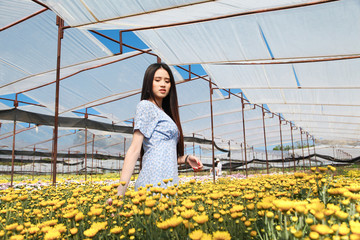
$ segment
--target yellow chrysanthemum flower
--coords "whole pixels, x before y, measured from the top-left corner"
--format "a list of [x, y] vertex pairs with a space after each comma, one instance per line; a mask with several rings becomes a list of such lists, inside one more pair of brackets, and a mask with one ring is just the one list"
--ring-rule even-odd
[[73, 235], [77, 234], [78, 230], [77, 228], [71, 228], [70, 231], [71, 234]]
[[22, 235], [14, 235], [10, 237], [10, 240], [23, 240], [24, 238], [24, 236]]
[[122, 232], [123, 231], [123, 227], [115, 226], [117, 227], [112, 228], [110, 231], [110, 233], [114, 234], [118, 234]]
[[184, 218], [189, 219], [191, 218], [195, 215], [196, 211], [192, 209], [188, 210], [187, 210], [181, 213], [181, 216]]
[[225, 231], [217, 231], [213, 233], [213, 239], [216, 240], [230, 240], [231, 238], [231, 236], [229, 232]]
[[49, 231], [45, 234], [44, 239], [47, 240], [53, 240], [60, 239], [61, 237], [61, 233], [57, 230], [53, 229]]
[[91, 238], [94, 237], [98, 232], [98, 230], [93, 228], [91, 228], [86, 230], [82, 233], [87, 237]]
[[193, 219], [193, 220], [199, 224], [203, 224], [209, 220], [207, 219], [209, 219], [207, 215], [196, 215], [198, 216], [194, 216]]
[[189, 234], [190, 239], [195, 240], [200, 240], [203, 234], [203, 231], [201, 230], [196, 230], [192, 232]]

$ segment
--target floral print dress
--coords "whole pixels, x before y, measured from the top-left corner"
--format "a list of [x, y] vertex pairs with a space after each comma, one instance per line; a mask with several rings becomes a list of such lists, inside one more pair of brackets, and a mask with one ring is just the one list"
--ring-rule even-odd
[[[172, 185], [179, 182], [178, 175], [177, 152], [177, 145], [179, 134], [177, 126], [175, 123], [166, 113], [153, 103], [147, 100], [142, 100], [137, 106], [136, 113], [134, 121], [135, 121], [134, 130], [139, 130], [144, 136], [143, 144], [144, 152], [142, 163], [142, 167], [135, 185], [136, 191], [140, 186], [145, 187], [149, 184], [155, 186], [159, 183], [161, 183], [161, 187], [165, 187], [168, 185]], [[169, 179], [171, 178], [174, 180], [165, 185], [163, 181], [165, 179]]]

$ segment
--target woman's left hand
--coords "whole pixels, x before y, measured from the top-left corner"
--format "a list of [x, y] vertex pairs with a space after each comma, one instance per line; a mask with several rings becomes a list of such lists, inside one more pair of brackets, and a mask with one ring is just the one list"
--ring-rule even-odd
[[203, 168], [203, 164], [202, 163], [197, 157], [190, 155], [188, 155], [187, 161], [191, 167], [192, 167], [195, 172], [198, 171], [199, 171]]

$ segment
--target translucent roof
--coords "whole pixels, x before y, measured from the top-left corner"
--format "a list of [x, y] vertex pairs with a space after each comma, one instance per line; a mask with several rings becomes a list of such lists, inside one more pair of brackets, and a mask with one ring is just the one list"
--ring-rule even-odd
[[[163, 61], [171, 66], [176, 79], [182, 125], [185, 136], [211, 139], [209, 78], [221, 89], [240, 89], [250, 104], [246, 104], [243, 117], [241, 99], [233, 95], [229, 97], [218, 89], [214, 90], [212, 107], [215, 139], [219, 144], [231, 141], [239, 145], [244, 142], [242, 117], [245, 119], [246, 142], [248, 146], [264, 147], [264, 124], [267, 146], [280, 144], [280, 124], [278, 116], [266, 113], [263, 120], [263, 113], [260, 107], [252, 104], [263, 105], [274, 113], [278, 113], [297, 127], [293, 129], [293, 141], [306, 140], [306, 133], [300, 134], [300, 129], [321, 140], [338, 140], [342, 144], [359, 141], [360, 95], [360, 59], [360, 27], [356, 24], [360, 19], [360, 3], [356, 0], [327, 1], [293, 0], [270, 1], [230, 0], [172, 0], [147, 2], [141, 1], [93, 1], [87, 0], [61, 1], [39, 0], [50, 9], [0, 32], [1, 59], [0, 94], [21, 93], [46, 107], [25, 106], [23, 110], [54, 115], [57, 38], [56, 15], [60, 16], [70, 28], [65, 29], [62, 45], [60, 79], [60, 116], [84, 118], [72, 112], [88, 108], [106, 118], [88, 117], [99, 121], [130, 126], [140, 96], [143, 74], [148, 65], [157, 61], [156, 56], [144, 52], [156, 53]], [[135, 34], [150, 48], [121, 54], [114, 54], [90, 33], [91, 29], [134, 29]], [[0, 3], [2, 9], [0, 27], [6, 27], [45, 8], [32, 1], [11, 1], [11, 3]], [[41, 126], [19, 133], [17, 148], [26, 148], [36, 145], [40, 148], [51, 149], [51, 142], [41, 142], [52, 137], [52, 127]], [[129, 139], [130, 135], [94, 131], [89, 131], [88, 141], [92, 141], [92, 132], [95, 136], [97, 149], [114, 154], [123, 151], [124, 138]], [[60, 129], [63, 137], [59, 138], [59, 151], [73, 150], [84, 152], [84, 130], [79, 131]], [[201, 64], [207, 75], [188, 81], [181, 75], [176, 65]], [[281, 122], [283, 144], [291, 143], [290, 123]], [[11, 133], [11, 122], [3, 121], [1, 132], [8, 128]], [[11, 137], [0, 141], [0, 145], [11, 145]], [[1, 111], [10, 108], [0, 104]], [[18, 128], [24, 128], [25, 124], [19, 123]], [[150, 27], [141, 31], [140, 27]]]
[[134, 27], [154, 26], [180, 22], [191, 21], [214, 17], [220, 17], [225, 15], [250, 12], [266, 8], [292, 6], [301, 3], [308, 3], [313, 1], [307, 0], [282, 0], [278, 1], [264, 0], [253, 1], [247, 0], [240, 1], [232, 0], [181, 0], [143, 1], [136, 1], [130, 0], [122, 1], [121, 4], [113, 0], [107, 0], [99, 2], [90, 0], [62, 1], [40, 0], [69, 23], [72, 27], [80, 27], [96, 29], [122, 29]]

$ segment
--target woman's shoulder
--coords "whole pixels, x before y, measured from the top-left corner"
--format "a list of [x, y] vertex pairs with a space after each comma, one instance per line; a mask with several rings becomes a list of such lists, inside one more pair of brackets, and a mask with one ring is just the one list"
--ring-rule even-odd
[[154, 104], [147, 100], [141, 100], [138, 104], [137, 106], [138, 110], [140, 108], [149, 108], [153, 107]]

